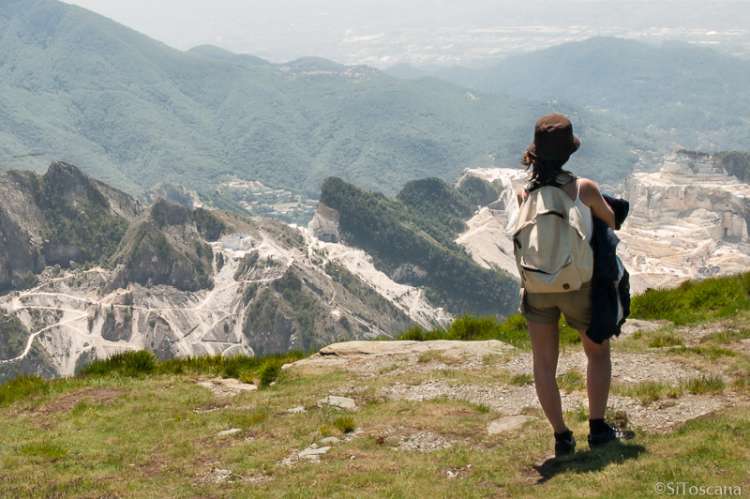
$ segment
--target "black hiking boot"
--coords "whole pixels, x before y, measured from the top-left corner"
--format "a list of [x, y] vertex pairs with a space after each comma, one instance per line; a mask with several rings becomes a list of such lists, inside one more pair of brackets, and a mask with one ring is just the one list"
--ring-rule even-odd
[[572, 456], [575, 452], [576, 442], [572, 432], [569, 430], [560, 434], [555, 433], [555, 458], [560, 458], [568, 456]]
[[588, 443], [591, 448], [600, 447], [614, 441], [629, 440], [634, 438], [635, 435], [634, 431], [617, 428], [601, 420], [597, 425], [592, 424], [592, 430], [588, 437]]

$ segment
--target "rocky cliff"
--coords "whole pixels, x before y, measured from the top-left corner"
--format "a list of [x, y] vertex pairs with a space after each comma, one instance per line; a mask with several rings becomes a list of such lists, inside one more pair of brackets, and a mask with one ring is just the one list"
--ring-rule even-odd
[[750, 268], [750, 240], [748, 236], [748, 227], [750, 223], [750, 185], [725, 172], [719, 156], [682, 151], [666, 158], [658, 171], [650, 173], [635, 172], [624, 184], [623, 195], [631, 201], [631, 215], [620, 236], [622, 240], [621, 255], [634, 277], [633, 285], [637, 291], [650, 287], [670, 286], [686, 279], [741, 272]]
[[13, 171], [0, 175], [0, 290], [27, 287], [35, 282], [35, 275], [50, 264], [64, 267], [101, 262], [111, 256], [125, 232], [129, 222], [137, 217], [140, 209], [139, 204], [128, 195], [85, 176], [74, 166], [59, 161], [51, 165], [45, 175], [39, 176], [29, 172]]
[[450, 321], [450, 315], [429, 303], [422, 289], [397, 283], [375, 268], [368, 254], [338, 243], [320, 241], [304, 229], [269, 220], [248, 218], [201, 208], [193, 209], [160, 199], [143, 211], [134, 199], [86, 177], [70, 165], [54, 164], [44, 177], [13, 171], [0, 179], [3, 240], [0, 249], [6, 288], [15, 288], [0, 297], [2, 357], [0, 379], [27, 372], [49, 375], [71, 375], [91, 360], [125, 350], [149, 349], [162, 358], [211, 354], [260, 354], [313, 349], [343, 339], [368, 339], [393, 336], [416, 323], [432, 328]]
[[[738, 273], [750, 268], [750, 241], [748, 234], [750, 219], [750, 185], [739, 180], [734, 172], [728, 171], [727, 164], [737, 169], [736, 162], [727, 163], [725, 154], [712, 155], [684, 150], [666, 157], [655, 171], [634, 173], [616, 188], [617, 192], [631, 202], [631, 214], [618, 235], [622, 241], [618, 251], [631, 274], [631, 286], [636, 293], [649, 288], [674, 286], [687, 279]], [[470, 169], [459, 181], [459, 186], [468, 182], [492, 187], [499, 193], [493, 202], [483, 204], [467, 223], [467, 229], [456, 239], [481, 266], [501, 268], [517, 276], [511, 241], [506, 230], [517, 209], [514, 191], [521, 187], [525, 173], [519, 169]]]

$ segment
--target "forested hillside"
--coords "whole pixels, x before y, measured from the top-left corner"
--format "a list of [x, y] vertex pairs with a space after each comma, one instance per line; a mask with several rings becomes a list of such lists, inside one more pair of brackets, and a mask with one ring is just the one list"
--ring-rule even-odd
[[[364, 249], [376, 259], [378, 266], [396, 281], [426, 288], [430, 299], [453, 313], [506, 314], [516, 310], [518, 298], [518, 285], [510, 275], [478, 266], [465, 251], [454, 242], [464, 224], [461, 214], [468, 218], [472, 212], [462, 194], [435, 178], [408, 184], [395, 200], [381, 194], [363, 191], [337, 178], [325, 180], [321, 195], [321, 202], [338, 212], [341, 232], [346, 242]], [[443, 205], [434, 202], [436, 195], [446, 196]]]
[[[62, 159], [80, 166], [87, 173], [134, 194], [162, 182], [185, 185], [206, 194], [226, 179], [240, 177], [317, 196], [322, 179], [332, 175], [392, 194], [410, 180], [427, 177], [454, 178], [470, 164], [515, 164], [530, 140], [533, 121], [550, 107], [516, 98], [478, 94], [438, 80], [403, 81], [371, 68], [342, 66], [329, 61], [311, 58], [278, 65], [208, 46], [181, 53], [94, 13], [53, 0], [6, 0], [0, 3], [0, 168], [45, 168], [50, 160]], [[579, 115], [578, 129], [588, 140], [579, 157], [582, 173], [614, 178], [634, 161], [629, 146], [619, 137], [609, 138], [608, 127], [592, 115]], [[608, 169], [599, 168], [606, 158]]]

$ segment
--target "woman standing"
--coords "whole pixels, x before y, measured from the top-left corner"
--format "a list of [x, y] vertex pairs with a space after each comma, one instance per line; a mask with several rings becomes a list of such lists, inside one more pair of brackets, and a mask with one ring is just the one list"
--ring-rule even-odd
[[590, 431], [588, 441], [592, 448], [627, 436], [604, 421], [611, 380], [610, 340], [599, 343], [591, 340], [586, 333], [591, 323], [591, 281], [593, 269], [593, 253], [590, 245], [594, 224], [593, 217], [599, 218], [611, 228], [615, 228], [615, 215], [594, 181], [576, 176], [563, 168], [582, 143], [574, 134], [570, 120], [557, 113], [541, 118], [536, 124], [534, 142], [525, 153], [523, 162], [530, 170], [529, 182], [518, 198], [521, 208], [514, 235], [517, 262], [522, 279], [522, 298], [521, 311], [527, 320], [533, 351], [533, 368], [537, 396], [555, 434], [555, 455], [559, 457], [574, 453], [576, 443], [572, 433], [565, 423], [556, 375], [559, 353], [559, 320], [562, 313], [568, 324], [579, 332], [588, 361], [587, 380]]

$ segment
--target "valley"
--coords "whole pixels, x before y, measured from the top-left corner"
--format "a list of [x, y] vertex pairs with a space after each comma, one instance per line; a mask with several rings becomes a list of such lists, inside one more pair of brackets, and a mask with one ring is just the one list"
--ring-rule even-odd
[[[93, 360], [124, 351], [146, 349], [163, 359], [207, 355], [259, 355], [316, 349], [336, 341], [393, 338], [415, 324], [428, 330], [442, 327], [466, 313], [504, 317], [516, 311], [518, 286], [512, 243], [506, 229], [517, 213], [515, 193], [524, 183], [523, 169], [468, 168], [453, 186], [433, 178], [408, 184], [395, 199], [367, 192], [334, 178], [326, 181], [322, 197], [308, 226], [204, 208], [202, 201], [180, 187], [163, 187], [154, 192], [149, 206], [80, 173], [75, 167], [57, 162], [43, 177], [12, 171], [0, 185], [6, 196], [0, 207], [5, 216], [2, 252], [8, 291], [0, 297], [5, 348], [0, 363], [0, 377], [7, 378], [20, 373], [71, 376]], [[619, 253], [630, 273], [632, 292], [676, 286], [687, 280], [740, 273], [750, 267], [750, 187], [736, 178], [745, 171], [741, 157], [681, 151], [667, 156], [651, 171], [636, 172], [612, 190], [631, 201], [631, 214], [619, 234]], [[50, 215], [35, 199], [45, 200], [47, 185], [57, 185], [58, 211], [54, 219], [72, 230], [71, 234], [56, 233], [48, 225]], [[124, 225], [111, 242], [91, 239], [103, 216]], [[101, 251], [87, 254], [80, 249], [95, 241]], [[81, 209], [98, 214], [81, 218]]]

